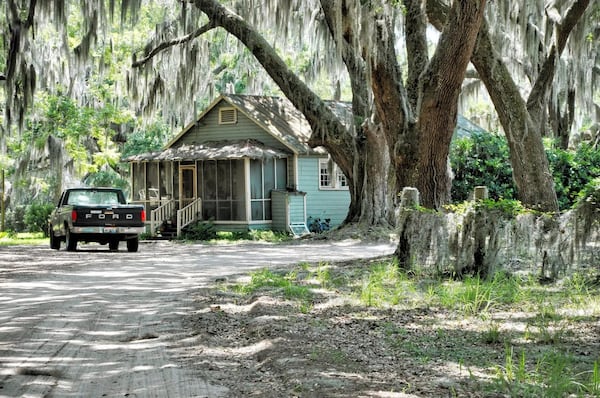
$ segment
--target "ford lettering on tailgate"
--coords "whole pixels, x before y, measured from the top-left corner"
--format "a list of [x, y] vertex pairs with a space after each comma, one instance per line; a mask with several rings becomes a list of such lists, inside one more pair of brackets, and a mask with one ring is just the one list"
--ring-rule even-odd
[[[134, 218], [134, 214], [129, 213], [125, 214], [115, 214], [111, 212], [107, 212], [103, 214], [97, 214], [97, 219], [104, 220], [108, 219], [109, 220], [120, 220], [118, 219], [133, 220]], [[93, 219], [94, 214], [89, 213], [85, 215], [86, 220], [87, 219]]]

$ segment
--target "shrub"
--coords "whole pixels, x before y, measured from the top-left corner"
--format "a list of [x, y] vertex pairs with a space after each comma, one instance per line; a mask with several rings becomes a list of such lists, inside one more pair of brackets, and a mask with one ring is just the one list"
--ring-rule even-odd
[[42, 232], [46, 238], [48, 234], [47, 224], [49, 216], [52, 211], [54, 206], [51, 204], [33, 204], [26, 207], [24, 215], [24, 222], [26, 230], [30, 232]]
[[[478, 132], [471, 135], [453, 140], [450, 150], [450, 162], [455, 176], [452, 187], [452, 198], [454, 202], [460, 202], [468, 199], [475, 186], [483, 185], [488, 187], [490, 199], [516, 199], [516, 189], [512, 177], [512, 170], [509, 159], [509, 149], [505, 137], [487, 132]], [[575, 150], [566, 150], [552, 146], [552, 141], [546, 141], [546, 151], [553, 176], [560, 209], [567, 209], [574, 206], [584, 190], [590, 190], [589, 183], [600, 176], [600, 152], [588, 144], [582, 144]]]
[[201, 221], [197, 221], [187, 226], [183, 229], [181, 234], [180, 239], [185, 240], [195, 240], [206, 241], [218, 238], [217, 237], [217, 233], [214, 224], [211, 222]]
[[496, 134], [484, 132], [478, 132], [468, 136], [453, 140], [450, 150], [450, 162], [455, 176], [452, 187], [452, 199], [456, 202], [467, 201], [475, 186], [483, 185], [488, 187], [491, 199], [514, 199], [516, 190], [512, 178], [512, 170], [509, 159], [509, 149], [504, 137]]
[[8, 229], [17, 233], [24, 232], [26, 228], [24, 220], [25, 216], [26, 206], [20, 205], [18, 206], [13, 206], [7, 213], [7, 220], [6, 218], [7, 229]]
[[596, 178], [600, 177], [600, 151], [596, 150], [588, 144], [582, 144], [575, 150], [566, 150], [558, 148], [548, 148], [547, 153], [554, 179], [560, 208], [563, 209], [571, 208], [577, 201], [581, 193], [592, 180]]

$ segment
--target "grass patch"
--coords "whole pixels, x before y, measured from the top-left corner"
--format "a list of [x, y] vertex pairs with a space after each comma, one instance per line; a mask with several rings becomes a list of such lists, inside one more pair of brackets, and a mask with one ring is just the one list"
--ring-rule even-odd
[[298, 283], [298, 271], [291, 271], [285, 274], [277, 273], [267, 269], [262, 269], [251, 274], [251, 279], [249, 283], [234, 286], [234, 291], [246, 295], [253, 294], [260, 291], [269, 290], [274, 290], [285, 298], [291, 300], [297, 300], [303, 302], [312, 301], [313, 295], [309, 286]]
[[4, 232], [0, 232], [0, 246], [19, 245], [34, 245], [49, 244], [48, 238], [43, 236], [43, 233], [39, 232], [33, 233], [24, 233]]
[[[470, 379], [469, 386], [485, 395], [484, 391], [514, 396], [564, 397], [569, 396], [600, 396], [600, 345], [595, 342], [595, 326], [600, 316], [599, 294], [600, 288], [594, 275], [576, 274], [555, 284], [541, 285], [536, 278], [497, 273], [490, 280], [472, 276], [457, 281], [421, 270], [407, 271], [399, 267], [395, 259], [361, 260], [351, 263], [301, 263], [291, 271], [281, 272], [265, 269], [251, 273], [249, 282], [233, 286], [233, 291], [245, 295], [259, 294], [281, 297], [296, 303], [297, 320], [282, 303], [288, 322], [300, 324], [298, 336], [307, 335], [307, 340], [299, 343], [308, 345], [310, 359], [320, 359], [331, 366], [357, 366], [354, 343], [374, 350], [377, 346], [395, 364], [409, 361], [412, 368], [430, 369], [451, 364]], [[328, 351], [321, 348], [327, 342], [336, 348]], [[341, 345], [340, 337], [348, 338], [350, 345]], [[328, 300], [333, 304], [315, 306]]]

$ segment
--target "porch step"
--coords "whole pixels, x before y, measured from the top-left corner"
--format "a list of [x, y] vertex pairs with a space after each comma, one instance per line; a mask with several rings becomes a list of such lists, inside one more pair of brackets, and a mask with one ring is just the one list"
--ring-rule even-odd
[[154, 239], [159, 240], [168, 240], [175, 239], [177, 236], [177, 228], [176, 224], [171, 221], [165, 221], [160, 227], [160, 229], [157, 236], [154, 237]]

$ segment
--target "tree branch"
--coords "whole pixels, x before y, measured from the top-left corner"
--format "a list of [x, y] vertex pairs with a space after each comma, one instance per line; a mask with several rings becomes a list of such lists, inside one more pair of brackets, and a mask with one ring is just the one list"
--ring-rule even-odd
[[[346, 1], [343, 1], [341, 5], [342, 13], [337, 12], [340, 5], [329, 0], [321, 0], [321, 7], [330, 33], [336, 45], [341, 51], [341, 55], [349, 74], [353, 95], [352, 101], [354, 114], [367, 118], [370, 112], [368, 100], [367, 86], [363, 83], [367, 80], [366, 73], [366, 66], [364, 60], [360, 54], [361, 50], [356, 43], [357, 39], [355, 30], [353, 24], [355, 16], [350, 14], [351, 10]], [[342, 28], [338, 30], [335, 26], [341, 26]], [[338, 15], [342, 17], [338, 21]]]
[[406, 85], [407, 94], [412, 108], [416, 109], [418, 101], [419, 91], [419, 82], [422, 71], [425, 70], [429, 61], [426, 33], [427, 26], [424, 7], [421, 0], [406, 0], [405, 3], [407, 9], [405, 26], [406, 32], [405, 40], [407, 48], [408, 74]]
[[293, 73], [271, 45], [246, 21], [238, 15], [224, 6], [217, 0], [196, 0], [195, 5], [208, 16], [209, 20], [216, 26], [221, 27], [240, 40], [253, 55], [290, 101], [305, 117], [312, 129], [312, 134], [307, 144], [314, 146], [324, 146], [338, 164], [342, 163], [353, 150], [353, 143], [352, 136], [346, 127], [322, 99], [309, 88], [297, 75]]
[[161, 52], [171, 47], [189, 42], [216, 27], [212, 22], [207, 23], [195, 31], [188, 34], [184, 36], [168, 41], [160, 43], [158, 46], [154, 47], [151, 51], [147, 52], [143, 58], [139, 60], [134, 59], [132, 63], [132, 67], [135, 68], [139, 67], [145, 64], [151, 60], [155, 56]]
[[546, 99], [556, 71], [556, 64], [565, 48], [568, 38], [575, 26], [582, 17], [591, 0], [577, 0], [568, 11], [562, 22], [558, 27], [557, 32], [556, 42], [551, 48], [531, 91], [527, 101], [527, 107], [530, 114], [534, 121], [539, 122], [544, 114]]

